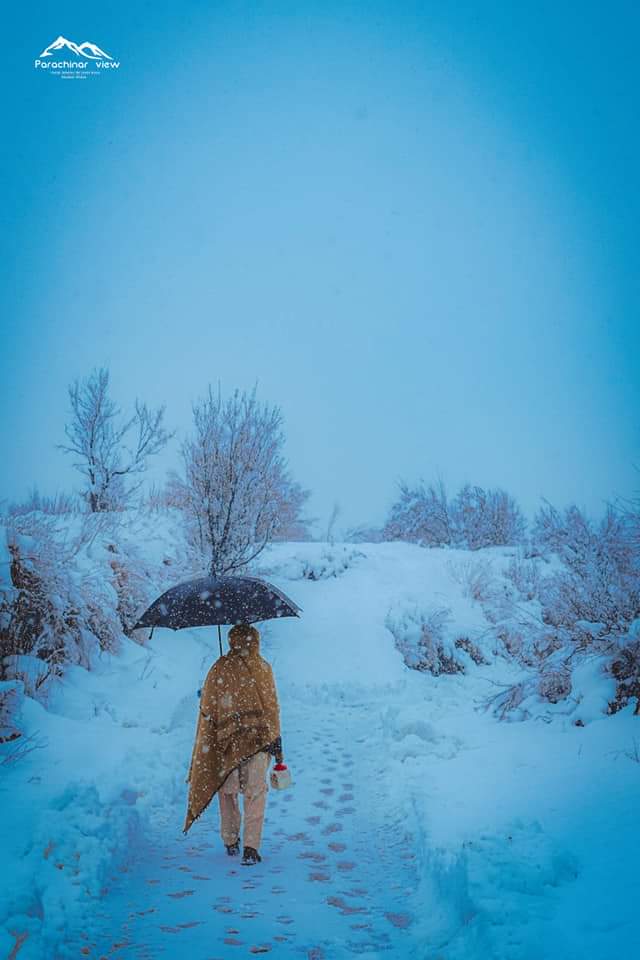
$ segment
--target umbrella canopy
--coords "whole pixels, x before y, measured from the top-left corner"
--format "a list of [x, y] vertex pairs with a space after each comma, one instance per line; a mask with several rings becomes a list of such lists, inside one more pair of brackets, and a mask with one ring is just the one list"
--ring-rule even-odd
[[134, 628], [163, 626], [176, 630], [182, 628], [207, 625], [234, 624], [239, 622], [250, 623], [273, 618], [300, 616], [301, 608], [276, 587], [260, 579], [246, 576], [232, 576], [216, 578], [210, 576], [179, 584], [164, 593], [147, 609]]

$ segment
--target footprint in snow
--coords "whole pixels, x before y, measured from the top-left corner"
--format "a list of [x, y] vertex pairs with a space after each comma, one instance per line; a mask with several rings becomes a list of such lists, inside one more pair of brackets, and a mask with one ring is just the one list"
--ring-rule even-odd
[[408, 928], [412, 921], [412, 919], [408, 914], [402, 913], [389, 913], [384, 914], [386, 919], [396, 928], [404, 929]]
[[343, 828], [342, 824], [334, 822], [327, 825], [322, 831], [322, 835], [329, 835], [333, 833], [341, 831]]

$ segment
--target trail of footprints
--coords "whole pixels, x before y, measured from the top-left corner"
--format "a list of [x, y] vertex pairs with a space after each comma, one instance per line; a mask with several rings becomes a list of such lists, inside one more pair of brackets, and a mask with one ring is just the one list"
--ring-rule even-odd
[[[302, 879], [318, 887], [317, 901], [336, 911], [348, 924], [346, 948], [349, 953], [393, 950], [392, 935], [411, 926], [412, 917], [399, 907], [397, 912], [385, 912], [367, 884], [377, 878], [381, 901], [389, 902], [389, 889], [402, 890], [402, 883], [385, 883], [384, 872], [390, 853], [397, 869], [399, 857], [405, 864], [414, 857], [405, 846], [407, 838], [377, 844], [369, 831], [369, 823], [356, 804], [356, 789], [352, 779], [354, 762], [351, 753], [343, 753], [341, 761], [327, 759], [318, 780], [318, 799], [311, 804], [319, 812], [308, 815], [289, 806], [295, 800], [295, 791], [269, 791], [263, 841], [264, 862], [251, 868], [244, 867], [236, 860], [224, 861], [226, 881], [234, 895], [220, 894], [208, 908], [219, 918], [209, 942], [219, 942], [220, 954], [214, 950], [201, 960], [221, 960], [230, 956], [229, 947], [239, 948], [233, 955], [270, 953], [281, 954], [288, 944], [296, 956], [312, 960], [324, 960], [326, 947], [303, 942], [309, 937], [303, 928], [297, 934], [295, 918], [285, 908], [295, 911], [296, 870], [281, 877], [284, 867], [277, 856], [286, 844], [300, 849], [296, 855], [306, 873]], [[118, 960], [124, 945], [136, 948], [136, 960], [159, 956], [157, 949], [149, 953], [153, 927], [168, 939], [208, 923], [207, 916], [184, 917], [181, 922], [161, 922], [162, 898], [187, 903], [195, 895], [199, 905], [203, 902], [201, 883], [211, 889], [211, 856], [221, 844], [212, 820], [199, 824], [201, 838], [174, 854], [164, 854], [160, 866], [166, 872], [162, 879], [150, 878], [145, 882], [160, 895], [149, 909], [133, 909], [119, 936], [103, 954], [87, 950], [87, 940], [80, 955], [96, 957], [100, 960]], [[264, 918], [271, 920], [269, 941], [256, 942], [250, 927]], [[291, 833], [273, 823], [286, 823], [290, 814], [299, 815], [307, 828]], [[313, 738], [334, 748], [335, 755], [341, 754], [334, 735]], [[292, 760], [294, 775], [304, 776], [305, 766]], [[174, 887], [180, 878], [180, 889], [163, 891], [166, 881]], [[140, 938], [133, 936], [132, 927], [139, 929]], [[240, 881], [240, 889], [230, 882], [232, 878]], [[355, 813], [359, 812], [363, 818], [356, 823]]]

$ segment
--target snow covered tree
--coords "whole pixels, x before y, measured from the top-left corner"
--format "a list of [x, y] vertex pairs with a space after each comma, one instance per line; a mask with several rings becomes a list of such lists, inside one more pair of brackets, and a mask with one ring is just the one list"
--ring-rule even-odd
[[219, 576], [243, 569], [287, 526], [304, 525], [300, 518], [300, 509], [309, 494], [290, 478], [283, 455], [282, 415], [279, 409], [257, 401], [255, 388], [249, 393], [236, 391], [226, 401], [209, 386], [207, 395], [193, 406], [194, 432], [182, 445], [183, 474], [172, 473], [169, 485], [169, 499], [183, 510], [191, 543], [205, 560], [212, 575]]
[[[143, 483], [139, 476], [146, 470], [148, 459], [161, 451], [172, 436], [164, 427], [164, 406], [154, 410], [136, 399], [134, 415], [123, 421], [119, 410], [109, 394], [109, 371], [101, 367], [82, 381], [76, 380], [69, 388], [71, 419], [65, 428], [68, 445], [59, 445], [64, 452], [74, 455], [77, 459], [74, 466], [84, 478], [85, 484], [81, 494], [92, 513], [124, 508]], [[134, 443], [128, 443], [130, 436]]]

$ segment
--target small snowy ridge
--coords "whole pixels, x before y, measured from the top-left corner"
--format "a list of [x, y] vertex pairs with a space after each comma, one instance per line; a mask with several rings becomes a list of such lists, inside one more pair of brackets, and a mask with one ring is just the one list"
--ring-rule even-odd
[[[214, 627], [175, 632], [158, 628], [144, 647], [123, 638], [118, 655], [102, 654], [91, 671], [71, 666], [43, 704], [19, 695], [23, 681], [13, 681], [17, 702], [14, 720], [24, 737], [1, 745], [3, 869], [0, 880], [0, 947], [23, 960], [107, 955], [216, 957], [267, 952], [279, 957], [340, 958], [349, 956], [525, 960], [608, 960], [629, 950], [639, 901], [637, 808], [640, 795], [639, 726], [630, 706], [610, 718], [603, 713], [610, 692], [597, 661], [586, 662], [574, 673], [575, 704], [538, 703], [528, 720], [501, 723], [482, 705], [498, 687], [518, 679], [518, 669], [495, 653], [481, 606], [469, 597], [450, 562], [467, 560], [465, 551], [425, 550], [402, 543], [360, 544], [346, 565], [339, 561], [330, 576], [301, 577], [301, 570], [325, 570], [330, 544], [276, 544], [260, 558], [259, 574], [271, 579], [303, 607], [304, 615], [259, 624], [262, 654], [273, 665], [281, 703], [283, 744], [294, 787], [269, 793], [260, 864], [247, 869], [226, 856], [220, 836], [216, 801], [183, 838], [187, 772], [197, 716], [198, 690], [218, 650]], [[416, 626], [442, 608], [449, 614], [438, 621], [444, 650], [459, 656], [465, 672], [435, 676], [408, 668], [399, 638], [415, 639]], [[475, 641], [486, 662], [477, 664], [455, 641], [460, 635]], [[500, 569], [510, 554], [494, 549], [476, 553]], [[33, 750], [12, 763], [7, 758], [28, 736]], [[167, 554], [155, 522], [150, 538], [159, 559]]]

